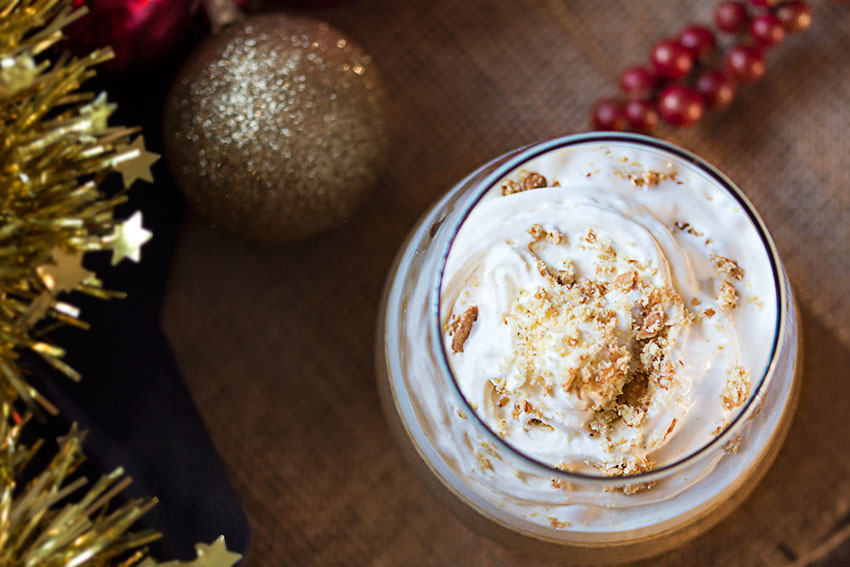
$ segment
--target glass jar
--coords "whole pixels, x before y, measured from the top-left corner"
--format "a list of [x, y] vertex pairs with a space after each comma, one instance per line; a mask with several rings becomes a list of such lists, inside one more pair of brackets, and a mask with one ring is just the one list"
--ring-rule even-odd
[[[749, 494], [771, 465], [791, 423], [799, 388], [800, 350], [797, 313], [788, 280], [770, 236], [750, 202], [727, 177], [695, 155], [667, 143], [640, 135], [616, 133], [591, 133], [558, 138], [513, 151], [492, 160], [461, 181], [426, 212], [402, 246], [388, 277], [378, 323], [376, 366], [383, 408], [395, 436], [410, 462], [438, 499], [474, 530], [512, 548], [542, 556], [555, 556], [568, 565], [633, 561], [666, 551], [691, 539], [722, 519]], [[754, 376], [751, 395], [728, 426], [708, 443], [679, 460], [639, 474], [614, 478], [561, 471], [520, 453], [493, 432], [468, 404], [452, 375], [443, 346], [439, 309], [441, 276], [452, 241], [467, 215], [485, 192], [529, 160], [550, 151], [581, 144], [636, 147], [655, 154], [710, 181], [738, 203], [762, 241], [773, 272], [778, 313], [770, 361], [762, 375]], [[582, 521], [562, 521], [565, 510]]]

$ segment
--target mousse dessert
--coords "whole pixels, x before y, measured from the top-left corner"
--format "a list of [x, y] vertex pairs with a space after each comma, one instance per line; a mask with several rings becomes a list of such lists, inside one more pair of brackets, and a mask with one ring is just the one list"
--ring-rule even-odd
[[743, 208], [710, 180], [660, 154], [626, 146], [585, 145], [552, 151], [523, 164], [486, 193], [470, 211], [453, 240], [441, 279], [440, 308], [444, 346], [454, 379], [469, 406], [498, 437], [522, 455], [562, 471], [605, 476], [631, 475], [676, 462], [695, 452], [724, 430], [745, 404], [770, 361], [778, 316], [775, 280], [763, 243]]
[[472, 172], [427, 210], [402, 247], [388, 281], [378, 327], [378, 384], [387, 419], [403, 451], [434, 494], [472, 528], [530, 556], [551, 555], [566, 565], [610, 564], [634, 561], [679, 545], [717, 523], [745, 498], [772, 464], [790, 425], [799, 389], [798, 322], [790, 287], [770, 237], [750, 203], [730, 181], [701, 159], [662, 141], [630, 134], [594, 133], [553, 139], [502, 155]]

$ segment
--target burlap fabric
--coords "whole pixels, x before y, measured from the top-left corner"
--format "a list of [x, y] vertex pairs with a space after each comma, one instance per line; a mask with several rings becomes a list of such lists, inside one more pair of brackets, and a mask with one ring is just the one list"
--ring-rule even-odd
[[[353, 222], [331, 234], [307, 242], [281, 247], [259, 247], [209, 229], [196, 218], [186, 224], [176, 256], [163, 315], [165, 329], [252, 523], [255, 538], [246, 565], [533, 565], [472, 534], [433, 500], [406, 467], [384, 424], [374, 386], [372, 334], [383, 278], [404, 235], [424, 208], [460, 177], [492, 156], [531, 141], [585, 129], [588, 109], [597, 97], [614, 91], [619, 68], [642, 61], [654, 40], [675, 33], [687, 20], [708, 20], [714, 2], [518, 0], [429, 0], [425, 1], [359, 0], [314, 13], [342, 29], [374, 55], [387, 88], [391, 146], [389, 164], [374, 195]], [[850, 179], [850, 5], [814, 0], [814, 24], [806, 35], [792, 37], [769, 54], [767, 76], [760, 84], [742, 90], [733, 108], [685, 131], [663, 131], [662, 136], [698, 153], [730, 175], [753, 200], [772, 232], [798, 294], [805, 328], [806, 385], [796, 422], [775, 467], [738, 512], [692, 544], [646, 565], [846, 565], [850, 555], [840, 544], [850, 526], [850, 322]]]

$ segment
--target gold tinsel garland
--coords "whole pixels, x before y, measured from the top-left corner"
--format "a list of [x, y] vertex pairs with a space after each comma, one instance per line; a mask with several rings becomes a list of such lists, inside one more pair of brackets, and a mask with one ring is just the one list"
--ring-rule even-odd
[[[108, 118], [115, 108], [104, 95], [80, 91], [81, 84], [94, 75], [93, 66], [112, 57], [111, 49], [98, 50], [80, 59], [67, 53], [50, 58], [62, 38], [62, 28], [85, 13], [85, 8], [73, 10], [69, 0], [0, 0], [0, 218], [0, 507], [0, 566], [232, 567], [241, 557], [227, 550], [222, 537], [211, 545], [198, 544], [195, 561], [159, 563], [147, 556], [145, 546], [160, 537], [155, 531], [130, 532], [132, 524], [155, 504], [155, 500], [130, 500], [116, 507], [110, 503], [129, 483], [120, 469], [102, 477], [79, 499], [73, 497], [87, 482], [74, 473], [84, 458], [82, 448], [83, 434], [74, 428], [64, 437], [50, 463], [23, 486], [24, 469], [43, 442], [28, 447], [21, 444], [21, 431], [32, 413], [56, 413], [56, 408], [29, 384], [18, 357], [23, 350], [33, 351], [73, 380], [80, 376], [62, 360], [64, 351], [44, 335], [57, 324], [86, 328], [77, 309], [60, 295], [73, 290], [104, 299], [119, 297], [123, 294], [102, 289], [100, 280], [82, 265], [86, 252], [111, 250], [113, 266], [126, 257], [138, 262], [141, 247], [152, 234], [143, 228], [140, 211], [122, 221], [113, 217], [115, 207], [126, 201], [126, 192], [136, 179], [151, 181], [150, 167], [159, 156], [146, 150], [138, 129], [108, 126]], [[122, 175], [123, 189], [108, 195], [100, 185], [115, 170]]]

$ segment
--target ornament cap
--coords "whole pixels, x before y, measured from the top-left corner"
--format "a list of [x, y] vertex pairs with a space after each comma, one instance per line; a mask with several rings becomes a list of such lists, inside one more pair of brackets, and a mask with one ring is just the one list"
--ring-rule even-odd
[[203, 0], [203, 4], [210, 22], [213, 34], [217, 33], [224, 28], [234, 23], [244, 20], [245, 16], [234, 0]]

